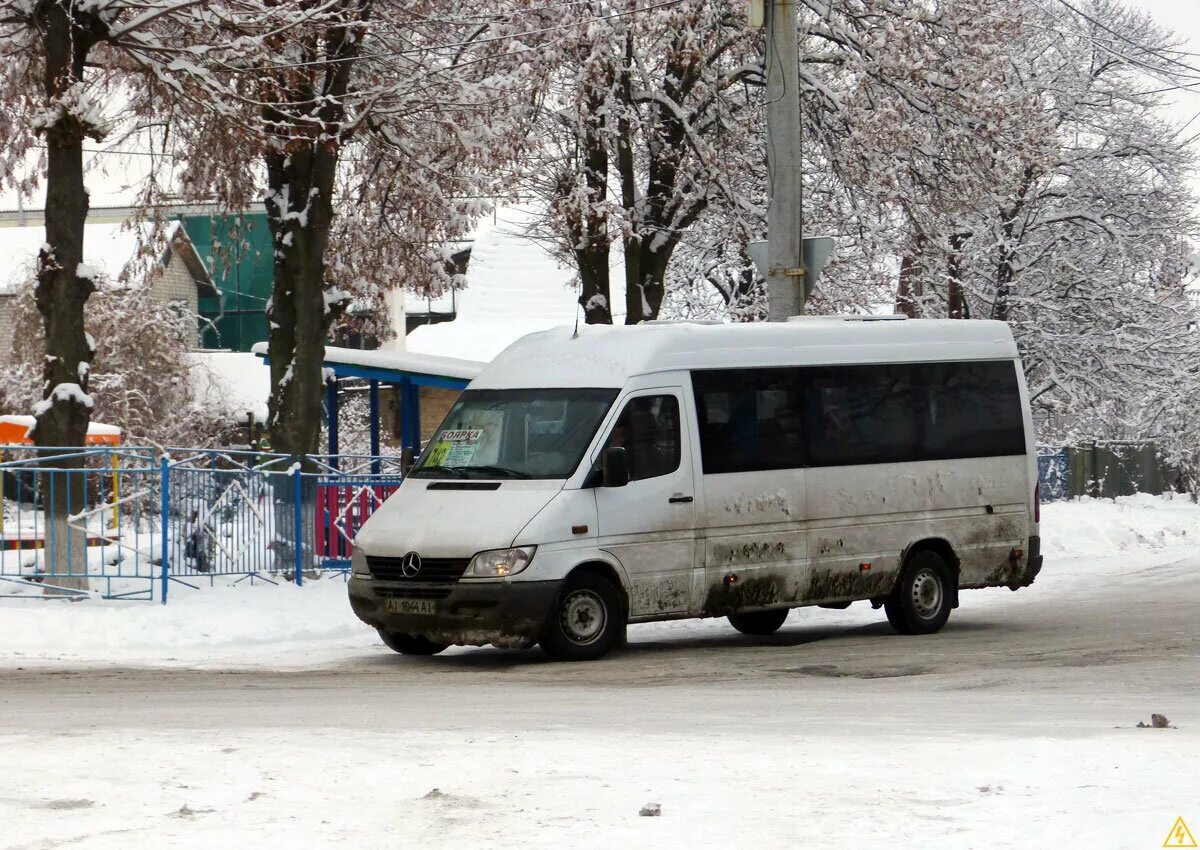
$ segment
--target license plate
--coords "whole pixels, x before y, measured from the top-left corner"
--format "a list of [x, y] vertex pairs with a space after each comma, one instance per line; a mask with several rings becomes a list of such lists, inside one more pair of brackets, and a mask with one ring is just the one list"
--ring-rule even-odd
[[432, 615], [436, 613], [435, 601], [430, 600], [388, 598], [385, 604], [385, 609], [388, 613], [405, 614]]

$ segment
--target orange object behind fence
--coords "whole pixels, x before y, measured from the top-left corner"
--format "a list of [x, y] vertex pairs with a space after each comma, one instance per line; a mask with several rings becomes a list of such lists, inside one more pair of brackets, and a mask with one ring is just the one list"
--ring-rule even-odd
[[[34, 445], [30, 435], [36, 422], [34, 416], [24, 415], [0, 415], [0, 446], [25, 446]], [[122, 442], [122, 433], [119, 427], [96, 422], [89, 423], [85, 441], [86, 446], [120, 446]], [[112, 478], [113, 512], [113, 521], [115, 526], [117, 508], [116, 504], [119, 500], [119, 479], [115, 472], [118, 465], [118, 457], [114, 454], [111, 458], [111, 464], [114, 471]], [[3, 476], [0, 474], [0, 503], [2, 503], [4, 494]], [[3, 530], [3, 513], [0, 509], [0, 530]], [[4, 461], [4, 452], [0, 448], [0, 462]]]

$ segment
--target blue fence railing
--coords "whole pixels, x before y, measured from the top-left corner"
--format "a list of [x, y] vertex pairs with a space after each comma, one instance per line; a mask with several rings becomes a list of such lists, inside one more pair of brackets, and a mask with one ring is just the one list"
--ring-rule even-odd
[[27, 447], [6, 447], [0, 467], [0, 505], [0, 596], [74, 596], [166, 600], [173, 583], [196, 587], [202, 581], [302, 581], [317, 571], [348, 569], [354, 534], [400, 483], [398, 459], [351, 456], [312, 456], [299, 463], [288, 457], [258, 453], [175, 449], [157, 458], [151, 449], [89, 449], [37, 454]]

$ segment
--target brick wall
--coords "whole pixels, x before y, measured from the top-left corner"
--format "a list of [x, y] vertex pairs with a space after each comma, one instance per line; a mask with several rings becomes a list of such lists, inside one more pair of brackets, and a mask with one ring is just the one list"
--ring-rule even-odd
[[[420, 437], [422, 442], [431, 438], [449, 410], [460, 395], [461, 391], [430, 387], [420, 387], [421, 432]], [[381, 439], [384, 444], [395, 447], [399, 446], [398, 390], [392, 386], [384, 384], [380, 386], [380, 423]]]
[[460, 395], [462, 391], [431, 387], [420, 387], [421, 437], [423, 441], [432, 437], [436, 429]]
[[0, 361], [6, 361], [9, 357], [11, 344], [14, 331], [14, 313], [17, 297], [14, 293], [0, 293]]
[[[150, 295], [153, 300], [162, 304], [177, 304], [186, 309], [192, 317], [198, 316], [198, 299], [197, 284], [190, 271], [178, 252], [173, 250], [170, 254], [170, 259], [166, 268], [156, 269], [152, 274], [150, 285]], [[198, 345], [200, 340], [198, 327], [194, 344]]]
[[194, 316], [198, 311], [197, 284], [177, 251], [172, 251], [169, 265], [155, 274], [150, 285], [150, 294], [154, 300], [165, 304], [182, 302]]

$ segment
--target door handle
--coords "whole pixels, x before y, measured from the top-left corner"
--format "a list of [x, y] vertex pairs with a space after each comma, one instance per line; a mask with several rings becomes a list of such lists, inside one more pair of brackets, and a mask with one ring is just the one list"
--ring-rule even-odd
[[687, 496], [680, 494], [670, 496], [669, 501], [670, 504], [692, 503], [695, 499], [691, 496]]

